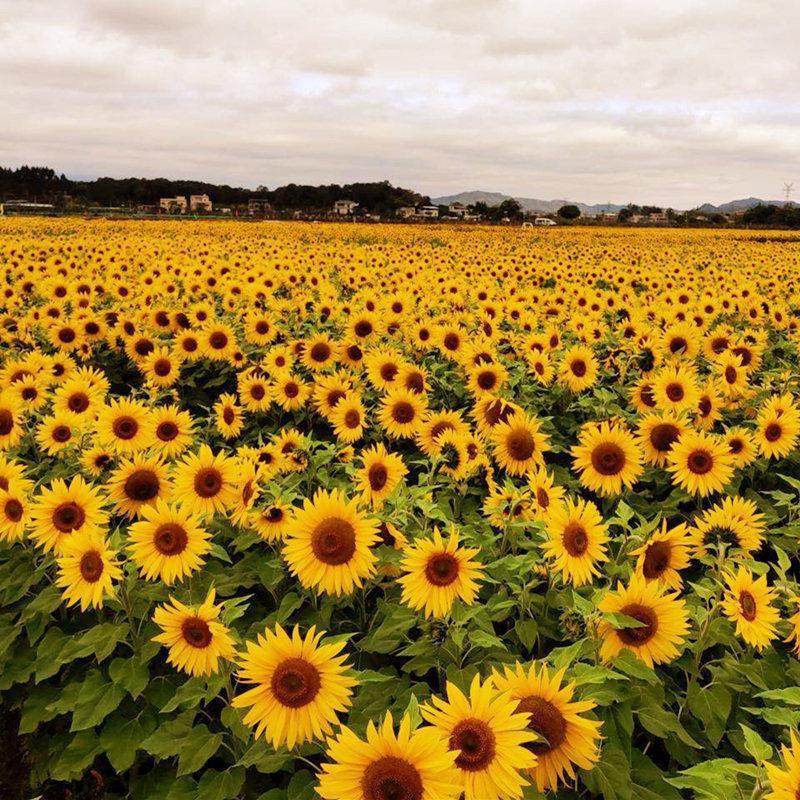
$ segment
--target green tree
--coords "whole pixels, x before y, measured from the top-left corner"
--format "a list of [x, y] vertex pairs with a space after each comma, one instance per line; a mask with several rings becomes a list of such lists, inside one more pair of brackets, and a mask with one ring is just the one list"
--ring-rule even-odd
[[559, 208], [557, 213], [560, 218], [567, 220], [572, 220], [577, 219], [581, 216], [581, 212], [578, 206], [573, 204], [566, 204]]

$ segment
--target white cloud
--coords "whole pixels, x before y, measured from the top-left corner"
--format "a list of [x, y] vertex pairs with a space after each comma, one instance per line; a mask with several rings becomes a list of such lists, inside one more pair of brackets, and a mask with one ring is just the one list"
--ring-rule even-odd
[[655, 7], [628, 0], [611, 5], [582, 0], [546, 4], [532, 0], [297, 0], [291, 3], [256, 0], [136, 0], [0, 0], [0, 164], [43, 163], [74, 176], [117, 175], [192, 177], [244, 185], [388, 179], [433, 195], [475, 188], [546, 198], [567, 197], [589, 202], [637, 200], [681, 207], [747, 195], [778, 197], [783, 180], [800, 180], [800, 114], [795, 83], [800, 64], [795, 38], [800, 25], [800, 5], [794, 1], [678, 0]]

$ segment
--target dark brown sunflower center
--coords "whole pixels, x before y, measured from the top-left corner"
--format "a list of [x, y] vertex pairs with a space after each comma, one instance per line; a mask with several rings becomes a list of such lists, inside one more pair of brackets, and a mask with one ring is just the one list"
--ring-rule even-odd
[[250, 392], [252, 399], [259, 401], [263, 399], [266, 395], [266, 391], [264, 387], [260, 384], [256, 384], [251, 387]]
[[455, 556], [449, 553], [438, 553], [430, 557], [425, 566], [425, 574], [427, 581], [435, 586], [441, 587], [450, 585], [458, 578], [459, 570], [459, 561]]
[[506, 422], [513, 413], [514, 408], [499, 399], [490, 403], [486, 408], [484, 415], [486, 422], [491, 428], [501, 422]]
[[165, 421], [158, 424], [156, 431], [156, 435], [158, 439], [165, 442], [174, 440], [178, 436], [179, 430], [177, 425], [171, 421]]
[[457, 350], [460, 344], [460, 339], [457, 334], [451, 332], [446, 335], [443, 340], [444, 347], [449, 351], [453, 351]]
[[136, 435], [139, 429], [138, 422], [132, 417], [125, 415], [115, 419], [112, 425], [112, 430], [116, 438], [127, 441], [133, 439]]
[[322, 521], [315, 529], [311, 538], [312, 549], [317, 559], [328, 565], [337, 566], [348, 563], [356, 551], [356, 540], [355, 531], [351, 523], [335, 516]]
[[588, 535], [583, 525], [575, 520], [567, 524], [564, 529], [562, 535], [562, 544], [569, 555], [576, 558], [580, 557], [587, 551], [589, 544], [589, 540]]
[[738, 376], [736, 369], [732, 366], [727, 366], [724, 371], [724, 375], [725, 379], [728, 384], [735, 384]]
[[194, 479], [194, 489], [196, 494], [203, 499], [208, 499], [216, 496], [221, 491], [223, 484], [223, 479], [221, 473], [215, 467], [207, 467], [199, 470]]
[[536, 498], [538, 506], [542, 509], [548, 509], [550, 504], [550, 499], [549, 495], [545, 489], [541, 488], [537, 488], [536, 493]]
[[313, 664], [302, 658], [291, 658], [283, 661], [275, 668], [271, 680], [271, 690], [276, 699], [284, 706], [295, 709], [305, 706], [312, 702], [320, 691], [321, 679], [319, 671]]
[[70, 427], [65, 425], [58, 425], [52, 429], [52, 437], [55, 442], [61, 443], [65, 443], [69, 441], [72, 435]]
[[739, 595], [739, 603], [742, 615], [746, 620], [752, 622], [757, 617], [757, 605], [754, 597], [750, 591], [742, 590]]
[[408, 373], [405, 379], [405, 387], [417, 394], [421, 394], [424, 390], [424, 376], [418, 372]]
[[392, 418], [399, 424], [409, 424], [414, 420], [415, 414], [414, 406], [410, 403], [406, 401], [397, 401], [392, 408]]
[[489, 391], [495, 387], [497, 383], [497, 377], [495, 373], [490, 370], [479, 372], [477, 379], [477, 383], [480, 388], [486, 391]]
[[103, 561], [100, 555], [97, 551], [92, 550], [87, 552], [82, 555], [79, 566], [80, 573], [84, 581], [91, 583], [95, 583], [101, 578], [103, 571]]
[[52, 517], [52, 521], [57, 530], [63, 533], [69, 533], [77, 529], [81, 528], [85, 521], [85, 511], [77, 503], [69, 501], [61, 504], [54, 510]]
[[209, 344], [213, 349], [220, 350], [225, 348], [228, 343], [228, 337], [224, 332], [219, 331], [213, 332], [209, 338]]
[[379, 370], [381, 377], [385, 382], [393, 382], [399, 370], [398, 366], [393, 363], [384, 363]]
[[38, 392], [35, 387], [26, 387], [22, 390], [21, 395], [24, 400], [29, 401], [34, 400], [38, 396]]
[[365, 337], [371, 334], [373, 330], [372, 324], [367, 320], [360, 320], [354, 327], [354, 331], [357, 336], [361, 338]]
[[707, 417], [711, 412], [713, 407], [710, 398], [705, 396], [700, 399], [698, 404], [698, 408], [700, 412], [702, 417]]
[[670, 351], [674, 354], [686, 350], [688, 346], [687, 340], [683, 337], [678, 336], [671, 339], [669, 346]]
[[643, 565], [643, 575], [649, 580], [659, 578], [670, 565], [672, 548], [668, 541], [657, 541], [649, 545], [646, 550]]
[[626, 459], [624, 452], [620, 446], [611, 442], [604, 442], [595, 447], [591, 455], [591, 462], [594, 469], [602, 475], [609, 476], [618, 474], [624, 468]]
[[4, 514], [7, 519], [13, 522], [17, 522], [21, 520], [24, 510], [22, 505], [19, 500], [12, 498], [7, 500], [4, 507]]
[[660, 453], [668, 452], [678, 438], [680, 434], [678, 427], [670, 423], [661, 423], [654, 426], [651, 430], [649, 436], [650, 443], [655, 450]]
[[165, 377], [170, 374], [172, 367], [171, 363], [167, 358], [163, 358], [156, 361], [153, 366], [153, 370], [158, 377]]
[[0, 436], [5, 436], [11, 433], [14, 427], [14, 418], [12, 413], [6, 409], [2, 409], [0, 412]]
[[360, 413], [355, 409], [349, 409], [344, 416], [344, 422], [346, 427], [350, 429], [356, 429], [360, 424], [361, 420]]
[[364, 800], [422, 800], [424, 793], [424, 786], [419, 772], [410, 762], [396, 756], [384, 755], [368, 765], [364, 771], [361, 781], [361, 790]]
[[449, 741], [449, 749], [460, 751], [455, 762], [460, 769], [470, 772], [484, 771], [494, 760], [496, 751], [496, 739], [494, 733], [486, 722], [473, 718], [468, 718], [460, 722], [453, 728]]
[[195, 617], [189, 617], [183, 621], [181, 628], [183, 637], [187, 644], [195, 648], [200, 649], [206, 648], [211, 644], [212, 638], [212, 634], [209, 625], [205, 620]]
[[743, 440], [738, 438], [734, 438], [729, 441], [729, 449], [732, 454], [736, 455], [742, 452], [744, 448], [744, 444]]
[[285, 384], [284, 389], [284, 393], [288, 398], [292, 399], [298, 396], [300, 392], [299, 387], [294, 381], [290, 381]]
[[575, 376], [580, 378], [585, 376], [587, 372], [587, 367], [585, 362], [581, 359], [577, 359], [571, 362], [570, 367], [572, 372]]
[[682, 401], [685, 395], [684, 387], [679, 383], [673, 383], [668, 384], [666, 387], [665, 392], [670, 401], [676, 403]]
[[312, 346], [309, 352], [310, 358], [317, 363], [323, 363], [329, 359], [332, 351], [329, 345], [324, 342], [318, 342]]
[[275, 506], [273, 506], [268, 509], [264, 515], [268, 521], [272, 523], [276, 523], [280, 522], [284, 518], [284, 514], [283, 510]]
[[90, 404], [89, 396], [82, 392], [77, 392], [70, 395], [67, 404], [69, 410], [75, 413], [82, 413], [86, 411]]
[[705, 450], [695, 450], [690, 453], [687, 459], [687, 468], [694, 474], [700, 475], [708, 473], [712, 470], [714, 462], [712, 454]]
[[507, 437], [506, 441], [506, 445], [509, 456], [516, 461], [524, 461], [530, 458], [533, 454], [535, 450], [535, 441], [531, 433], [525, 429], [517, 429], [510, 432]]
[[223, 413], [223, 419], [226, 425], [230, 425], [234, 422], [235, 418], [235, 413], [233, 409], [229, 406], [224, 408]]
[[158, 496], [160, 486], [160, 482], [157, 474], [153, 471], [149, 469], [139, 469], [132, 473], [127, 479], [124, 485], [124, 491], [129, 499], [139, 502], [147, 502]]
[[558, 748], [567, 738], [567, 723], [563, 715], [555, 705], [541, 697], [531, 696], [520, 700], [516, 712], [529, 714], [528, 727], [543, 737], [546, 741], [536, 742], [528, 746], [538, 755], [546, 754]]
[[368, 480], [372, 491], [377, 492], [381, 491], [386, 486], [388, 479], [388, 471], [385, 465], [380, 463], [372, 465], [369, 469], [368, 474]]
[[766, 427], [764, 433], [764, 437], [770, 442], [778, 441], [781, 437], [782, 433], [782, 427], [776, 422], [771, 422]]
[[658, 628], [658, 618], [653, 609], [638, 603], [627, 604], [619, 612], [640, 622], [642, 627], [624, 628], [617, 630], [618, 637], [628, 646], [640, 646], [645, 644], [656, 635]]
[[188, 535], [185, 529], [180, 525], [176, 523], [164, 523], [159, 526], [155, 532], [153, 539], [153, 543], [156, 549], [163, 555], [170, 556], [174, 556], [178, 555], [184, 551], [188, 544]]

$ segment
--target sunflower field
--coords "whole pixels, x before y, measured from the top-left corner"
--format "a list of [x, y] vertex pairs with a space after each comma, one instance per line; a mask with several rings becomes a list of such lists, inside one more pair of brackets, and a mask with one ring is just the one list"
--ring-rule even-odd
[[789, 800], [800, 798], [800, 401], [800, 241], [782, 233], [567, 228], [552, 230], [284, 223], [0, 220], [0, 264], [4, 273], [0, 331], [0, 794], [3, 800], [507, 800], [543, 798]]

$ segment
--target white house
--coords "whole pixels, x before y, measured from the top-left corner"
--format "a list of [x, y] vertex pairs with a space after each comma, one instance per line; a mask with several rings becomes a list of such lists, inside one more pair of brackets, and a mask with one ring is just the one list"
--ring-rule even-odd
[[432, 205], [426, 205], [418, 208], [417, 212], [418, 216], [426, 218], [438, 218], [439, 214], [438, 206]]
[[191, 195], [189, 204], [191, 212], [211, 212], [213, 208], [212, 202], [207, 194], [200, 195]]
[[451, 215], [462, 218], [468, 215], [468, 210], [467, 206], [459, 202], [455, 202], [448, 205], [448, 210]]
[[169, 198], [161, 198], [159, 201], [159, 208], [160, 210], [169, 214], [185, 214], [187, 210], [187, 201], [185, 197], [180, 196]]
[[416, 208], [413, 206], [408, 206], [404, 207], [401, 207], [396, 210], [396, 216], [401, 219], [406, 219], [413, 218], [416, 214]]
[[359, 204], [351, 200], [342, 199], [335, 201], [333, 209], [334, 213], [341, 216], [352, 215]]

